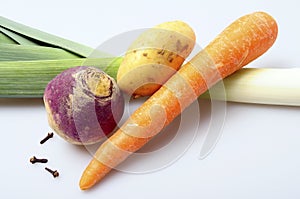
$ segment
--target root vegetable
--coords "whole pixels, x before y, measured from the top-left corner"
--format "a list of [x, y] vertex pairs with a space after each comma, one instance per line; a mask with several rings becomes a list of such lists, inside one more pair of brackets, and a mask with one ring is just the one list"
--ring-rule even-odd
[[181, 21], [173, 21], [160, 24], [151, 29], [147, 30], [138, 37], [129, 48], [118, 70], [117, 79], [118, 84], [123, 91], [135, 97], [142, 96], [147, 96], [151, 95], [178, 70], [186, 58], [191, 52], [195, 44], [195, 35], [191, 27], [190, 27], [185, 23]]
[[116, 83], [111, 77], [99, 69], [92, 67], [80, 66], [66, 70], [50, 81], [45, 90], [44, 97], [44, 101], [48, 116], [49, 125], [53, 128], [54, 131], [70, 143], [79, 145], [86, 144], [93, 144], [102, 140], [107, 135], [113, 131], [122, 116], [124, 108], [124, 101], [123, 96]]

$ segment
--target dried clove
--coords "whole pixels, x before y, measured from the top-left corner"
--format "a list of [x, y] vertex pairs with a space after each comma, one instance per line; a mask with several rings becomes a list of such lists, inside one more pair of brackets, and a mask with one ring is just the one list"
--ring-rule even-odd
[[52, 132], [50, 133], [48, 133], [46, 137], [40, 141], [40, 144], [44, 144], [46, 141], [54, 136], [54, 133]]
[[46, 170], [53, 175], [54, 179], [55, 178], [59, 176], [59, 172], [56, 170], [54, 170], [54, 171], [46, 167], [45, 166], [45, 170]]
[[30, 158], [30, 162], [33, 164], [38, 163], [46, 163], [49, 161], [46, 159], [39, 159], [34, 156]]

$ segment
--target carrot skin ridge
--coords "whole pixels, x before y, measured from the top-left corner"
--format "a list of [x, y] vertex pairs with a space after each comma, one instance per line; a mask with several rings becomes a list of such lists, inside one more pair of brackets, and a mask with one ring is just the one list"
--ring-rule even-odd
[[[217, 82], [230, 75], [263, 54], [272, 46], [276, 39], [278, 30], [276, 22], [271, 16], [263, 12], [257, 12], [243, 16], [230, 25], [209, 44], [205, 49], [200, 52], [186, 64], [140, 107], [132, 114], [127, 122], [123, 125], [105, 142], [98, 149], [92, 160], [83, 173], [79, 185], [82, 190], [88, 189], [98, 182], [113, 168], [114, 168], [123, 161], [131, 154], [138, 150], [143, 146], [164, 127], [170, 123], [176, 117], [200, 95]], [[148, 132], [139, 137], [134, 131], [142, 132]], [[162, 108], [152, 108], [157, 106]], [[158, 126], [158, 128], [153, 127]]]

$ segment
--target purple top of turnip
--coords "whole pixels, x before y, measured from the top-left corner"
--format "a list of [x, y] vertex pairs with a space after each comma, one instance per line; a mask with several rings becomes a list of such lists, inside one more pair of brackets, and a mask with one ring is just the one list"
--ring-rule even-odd
[[124, 110], [124, 100], [122, 94], [113, 78], [112, 78], [99, 69], [92, 67], [81, 66], [69, 69], [63, 72], [50, 81], [45, 90], [44, 97], [45, 106], [48, 113], [48, 120], [51, 127], [61, 136], [68, 141], [74, 144], [92, 144], [101, 140], [107, 135], [112, 132], [121, 118]]

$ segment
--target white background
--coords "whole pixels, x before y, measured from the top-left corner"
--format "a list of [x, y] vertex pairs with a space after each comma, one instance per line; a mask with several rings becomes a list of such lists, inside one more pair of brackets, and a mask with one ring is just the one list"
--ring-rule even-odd
[[[56, 135], [42, 146], [38, 142], [51, 130], [48, 126], [42, 99], [0, 99], [0, 130], [1, 136], [0, 155], [1, 159], [0, 176], [0, 198], [133, 198], [214, 198], [246, 199], [255, 198], [300, 198], [300, 162], [299, 158], [300, 144], [300, 107], [258, 105], [235, 103], [228, 103], [222, 134], [214, 150], [204, 160], [198, 159], [205, 133], [210, 125], [209, 102], [200, 99], [201, 121], [195, 139], [183, 156], [164, 169], [146, 174], [133, 174], [114, 171], [92, 189], [84, 192], [79, 189], [78, 182], [83, 170], [91, 158], [91, 154], [82, 147], [70, 145]], [[300, 58], [299, 54], [300, 34], [299, 21], [300, 15], [298, 3], [294, 0], [276, 1], [242, 1], [234, 0], [220, 1], [212, 0], [206, 1], [186, 0], [134, 1], [130, 0], [120, 1], [111, 0], [107, 1], [68, 1], [56, 0], [46, 1], [30, 0], [22, 1], [10, 0], [1, 2], [0, 12], [2, 16], [56, 35], [94, 47], [116, 35], [136, 29], [147, 28], [166, 21], [175, 20], [182, 20], [190, 24], [196, 32], [198, 45], [204, 46], [232, 21], [245, 14], [255, 11], [266, 11], [276, 19], [279, 25], [279, 34], [276, 43], [267, 53], [251, 64], [251, 67], [300, 67]], [[44, 169], [44, 165], [33, 165], [28, 162], [32, 155], [49, 158], [48, 167], [60, 170], [61, 176], [55, 180]], [[195, 127], [192, 123], [180, 129], [181, 133], [188, 133]], [[183, 120], [193, 121], [193, 114], [188, 114]], [[162, 142], [158, 139], [151, 143], [154, 148]], [[194, 112], [191, 108], [186, 113]]]

